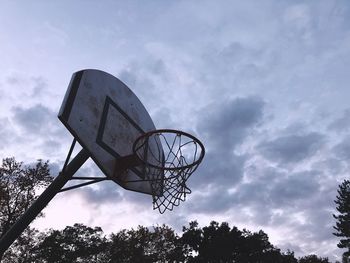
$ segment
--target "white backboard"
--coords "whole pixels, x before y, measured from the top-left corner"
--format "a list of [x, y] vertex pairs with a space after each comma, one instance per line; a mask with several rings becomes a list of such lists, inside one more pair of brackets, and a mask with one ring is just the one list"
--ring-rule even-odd
[[123, 83], [115, 77], [105, 72], [98, 70], [88, 69], [74, 73], [63, 101], [58, 117], [80, 144], [90, 152], [91, 157], [108, 178], [113, 180], [126, 189], [149, 194], [153, 194], [149, 181], [141, 181], [145, 178], [142, 172], [142, 167], [137, 166], [129, 169], [122, 175], [116, 174], [115, 169], [115, 163], [117, 159], [132, 154], [132, 146], [135, 140], [143, 133], [156, 129], [150, 116], [145, 108], [135, 94]]

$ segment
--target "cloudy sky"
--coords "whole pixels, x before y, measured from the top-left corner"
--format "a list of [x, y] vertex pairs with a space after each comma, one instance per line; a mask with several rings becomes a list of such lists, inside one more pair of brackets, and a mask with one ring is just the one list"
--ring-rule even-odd
[[[31, 163], [38, 159], [50, 160], [53, 174], [57, 174], [67, 154], [72, 137], [56, 117], [72, 73], [82, 69], [91, 68], [103, 70], [117, 77], [129, 86], [140, 99], [151, 115], [157, 128], [174, 128], [193, 133], [205, 143], [207, 153], [202, 165], [190, 179], [189, 184], [193, 192], [181, 206], [163, 216], [152, 210], [151, 196], [126, 191], [110, 181], [58, 195], [45, 210], [46, 217], [35, 221], [34, 225], [40, 229], [59, 228], [77, 222], [101, 226], [106, 233], [139, 225], [168, 224], [179, 230], [191, 220], [198, 220], [202, 227], [214, 220], [254, 231], [261, 229], [268, 233], [272, 243], [286, 251], [291, 248], [298, 256], [313, 253], [335, 259], [343, 252], [336, 247], [337, 239], [332, 236], [334, 202], [338, 183], [349, 177], [350, 145], [350, 73], [350, 5], [347, 1], [99, 1], [2, 1], [0, 7], [0, 158], [14, 156], [17, 160]], [[91, 161], [80, 169], [80, 175], [103, 175]]]

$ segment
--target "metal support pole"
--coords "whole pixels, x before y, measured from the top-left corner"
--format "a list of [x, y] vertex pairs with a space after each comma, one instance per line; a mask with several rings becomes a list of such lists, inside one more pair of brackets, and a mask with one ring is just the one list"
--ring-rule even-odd
[[88, 151], [83, 148], [65, 168], [54, 180], [47, 188], [38, 198], [25, 212], [5, 234], [1, 237], [0, 242], [0, 262], [4, 253], [10, 246], [21, 234], [35, 218], [46, 206], [53, 198], [72, 177], [75, 173], [85, 162], [90, 156]]

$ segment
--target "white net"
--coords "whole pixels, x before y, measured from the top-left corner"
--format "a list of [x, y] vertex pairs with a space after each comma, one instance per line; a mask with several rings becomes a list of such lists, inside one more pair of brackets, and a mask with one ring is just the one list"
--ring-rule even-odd
[[170, 210], [179, 205], [181, 201], [185, 201], [186, 195], [191, 193], [191, 190], [187, 187], [186, 183], [191, 174], [195, 171], [202, 160], [204, 156], [204, 147], [200, 141], [191, 135], [180, 131], [172, 130], [157, 130], [145, 134], [136, 141], [133, 148], [137, 156], [144, 165], [145, 180], [149, 180], [153, 194], [153, 208], [158, 209], [160, 213], [164, 213], [166, 210]]

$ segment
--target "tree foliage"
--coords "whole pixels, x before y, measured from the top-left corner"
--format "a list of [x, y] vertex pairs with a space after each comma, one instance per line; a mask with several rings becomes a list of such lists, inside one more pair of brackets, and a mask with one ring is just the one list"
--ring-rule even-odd
[[336, 224], [334, 227], [335, 231], [334, 235], [341, 238], [339, 244], [338, 242], [338, 247], [348, 249], [344, 254], [345, 259], [350, 257], [350, 180], [345, 180], [341, 185], [340, 183], [338, 190], [337, 189], [338, 194], [335, 201], [336, 205], [336, 209], [338, 212], [338, 214], [333, 216], [336, 220]]
[[315, 255], [311, 255], [296, 259], [293, 252], [283, 253], [269, 242], [267, 234], [262, 231], [252, 232], [245, 230], [240, 230], [235, 227], [231, 228], [226, 222], [220, 224], [214, 221], [201, 229], [195, 221], [189, 223], [189, 227], [184, 227], [182, 236], [178, 236], [173, 229], [165, 225], [149, 227], [140, 226], [135, 229], [121, 230], [106, 237], [100, 227], [89, 227], [82, 224], [76, 224], [72, 226], [68, 226], [62, 230], [51, 229], [42, 233], [32, 233], [32, 238], [26, 238], [27, 247], [8, 257], [6, 263], [63, 263], [74, 262], [85, 263], [89, 262], [96, 263], [157, 263], [170, 262], [177, 263], [181, 262], [194, 263], [226, 263], [230, 262], [257, 263], [329, 263], [328, 258], [320, 258]]
[[179, 238], [171, 228], [165, 225], [160, 226], [155, 226], [151, 228], [140, 226], [136, 229], [127, 230], [123, 230], [115, 234], [111, 235], [109, 244], [108, 253], [109, 262], [146, 262], [183, 262], [184, 259], [180, 243], [178, 242]]
[[306, 256], [299, 259], [299, 263], [329, 263], [329, 262], [328, 258], [322, 258], [318, 257], [315, 255], [308, 255], [310, 256]]
[[181, 240], [184, 247], [184, 251], [187, 261], [185, 262], [208, 262], [212, 263], [231, 262], [256, 262], [297, 263], [293, 253], [282, 253], [269, 242], [267, 234], [262, 231], [253, 233], [245, 229], [241, 231], [235, 227], [230, 228], [227, 222], [220, 223], [212, 221], [209, 226], [201, 228], [198, 227], [198, 223], [194, 221], [189, 223], [189, 227], [184, 227]]
[[33, 256], [34, 262], [62, 262], [60, 263], [79, 262], [90, 263], [104, 262], [104, 252], [107, 246], [107, 241], [103, 234], [102, 228], [98, 227], [93, 228], [80, 224], [74, 224], [74, 226], [68, 226], [61, 231], [52, 229], [45, 233], [42, 233], [40, 242], [35, 249], [35, 253]]
[[36, 250], [40, 239], [39, 240], [39, 235], [40, 235], [39, 231], [33, 228], [28, 227], [12, 245], [6, 252], [2, 260], [0, 261], [3, 263], [28, 263], [35, 262], [33, 257], [33, 253], [34, 255]]
[[4, 234], [14, 223], [28, 208], [37, 198], [36, 194], [37, 190], [48, 185], [52, 180], [49, 170], [48, 162], [44, 162], [40, 159], [34, 166], [24, 166], [22, 162], [18, 162], [13, 158], [4, 158], [0, 170], [0, 236]]
[[[220, 223], [213, 221], [207, 226], [200, 228], [198, 222], [194, 221], [183, 227], [182, 235], [180, 236], [171, 228], [165, 225], [149, 227], [140, 226], [135, 229], [121, 230], [106, 237], [100, 227], [89, 227], [82, 224], [67, 227], [62, 230], [51, 229], [41, 233], [35, 229], [27, 228], [6, 253], [2, 262], [7, 263], [66, 263], [70, 262], [115, 263], [144, 263], [163, 262], [212, 263], [240, 262], [245, 263], [329, 263], [328, 259], [311, 255], [296, 259], [293, 252], [288, 251], [284, 253], [270, 243], [268, 235], [261, 230], [257, 232], [251, 232], [245, 229], [240, 230], [236, 227], [231, 228], [227, 222]], [[48, 185], [52, 180], [49, 171], [48, 162], [39, 161], [31, 166], [26, 166], [12, 158], [5, 158], [0, 169], [0, 235], [6, 232], [15, 221], [37, 198], [36, 194], [39, 189]], [[335, 235], [343, 238], [337, 246], [350, 250], [350, 181], [345, 181], [339, 187], [336, 203], [339, 214], [334, 216], [337, 221], [335, 228]]]
[[[43, 162], [42, 160], [38, 160], [34, 165], [26, 166], [21, 162], [17, 162], [14, 158], [4, 158], [0, 170], [0, 237], [10, 229], [10, 228], [16, 221], [29, 207], [36, 199], [38, 190], [49, 185], [53, 178], [50, 175], [48, 162]], [[6, 252], [1, 262], [29, 262], [30, 255], [36, 243], [36, 237], [37, 231], [28, 227], [22, 234]], [[15, 261], [14, 258], [19, 254], [22, 256]]]

